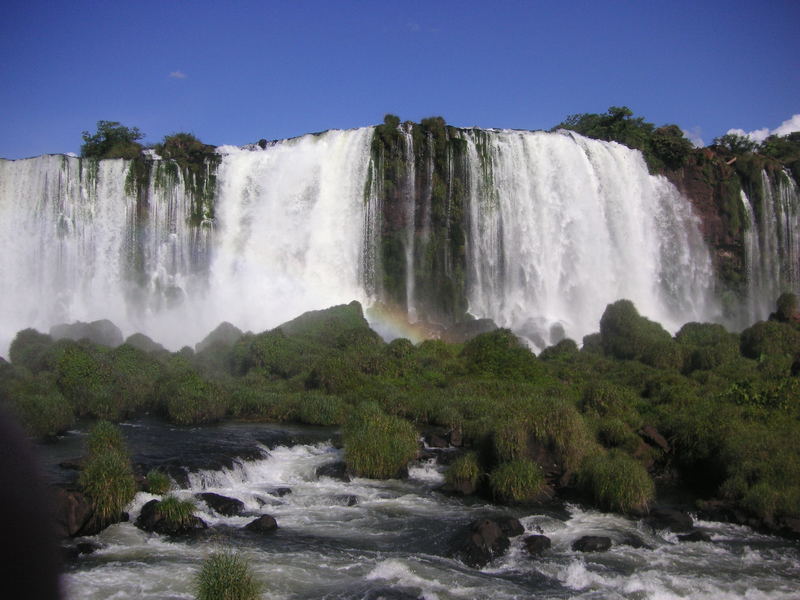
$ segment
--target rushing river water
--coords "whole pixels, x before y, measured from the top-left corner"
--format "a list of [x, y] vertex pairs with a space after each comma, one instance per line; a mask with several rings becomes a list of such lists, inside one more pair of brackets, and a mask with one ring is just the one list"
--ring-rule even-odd
[[[202, 536], [179, 540], [140, 531], [131, 522], [116, 524], [90, 539], [101, 548], [69, 565], [63, 579], [67, 599], [193, 598], [193, 580], [204, 559], [214, 550], [232, 547], [247, 558], [264, 588], [263, 599], [413, 599], [516, 598], [651, 599], [695, 598], [800, 599], [800, 547], [795, 543], [728, 524], [701, 521], [695, 524], [710, 534], [712, 542], [680, 543], [674, 533], [652, 530], [641, 522], [571, 505], [560, 511], [512, 510], [529, 534], [542, 532], [552, 539], [552, 548], [539, 558], [528, 556], [522, 543], [523, 535], [512, 539], [510, 552], [478, 571], [446, 556], [453, 533], [478, 517], [510, 511], [486, 504], [450, 498], [435, 490], [443, 481], [442, 467], [431, 460], [412, 467], [408, 481], [355, 479], [348, 483], [316, 474], [318, 467], [342, 460], [342, 451], [335, 447], [336, 432], [332, 429], [246, 424], [231, 424], [196, 429], [176, 428], [156, 421], [144, 420], [122, 425], [135, 462], [147, 467], [160, 466], [173, 474], [181, 487], [174, 493], [183, 499], [208, 490], [244, 501], [246, 516], [223, 517], [198, 500], [198, 515], [211, 526]], [[80, 455], [86, 432], [76, 431], [43, 449], [51, 478], [61, 480], [70, 475], [56, 466], [59, 461]], [[620, 543], [630, 533], [645, 541], [647, 549], [615, 544], [609, 552], [587, 554], [571, 550], [572, 542], [583, 535], [605, 535]], [[265, 512], [275, 517], [280, 528], [272, 535], [253, 534], [240, 528]], [[152, 495], [140, 492], [129, 507], [132, 522]], [[291, 493], [280, 495], [278, 488], [291, 488]]]

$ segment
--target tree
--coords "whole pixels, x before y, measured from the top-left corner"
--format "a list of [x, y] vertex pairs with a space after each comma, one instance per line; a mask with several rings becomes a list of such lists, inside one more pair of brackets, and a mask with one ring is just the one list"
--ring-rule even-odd
[[713, 145], [724, 149], [735, 155], [738, 155], [755, 152], [758, 148], [759, 144], [747, 136], [731, 133], [729, 133], [714, 139]]
[[120, 158], [133, 159], [139, 156], [143, 146], [137, 142], [145, 136], [137, 127], [130, 128], [122, 125], [118, 122], [99, 120], [97, 124], [97, 131], [93, 134], [87, 131], [82, 132], [83, 143], [81, 147], [81, 157], [102, 159], [107, 158]]

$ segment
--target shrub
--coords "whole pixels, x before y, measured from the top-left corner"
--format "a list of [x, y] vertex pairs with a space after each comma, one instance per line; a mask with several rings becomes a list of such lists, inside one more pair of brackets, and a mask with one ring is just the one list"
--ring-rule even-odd
[[672, 340], [670, 335], [658, 324], [640, 315], [631, 301], [627, 300], [620, 300], [612, 304], [608, 305], [601, 319], [600, 326], [601, 343], [605, 353], [619, 359], [634, 359], [641, 358], [650, 349], [658, 344], [669, 344]]
[[137, 490], [131, 464], [120, 433], [113, 425], [101, 421], [90, 432], [87, 444], [89, 454], [79, 478], [79, 485], [91, 499], [95, 512], [101, 521], [107, 522], [117, 517], [133, 498]]
[[759, 359], [762, 355], [777, 354], [793, 356], [800, 347], [800, 332], [789, 324], [776, 321], [763, 321], [755, 324], [741, 333], [741, 354], [748, 358]]
[[447, 483], [453, 486], [461, 486], [466, 484], [466, 486], [474, 489], [476, 487], [481, 471], [476, 452], [468, 452], [455, 460], [448, 468], [445, 475]]
[[495, 430], [492, 437], [495, 455], [499, 462], [508, 462], [526, 457], [528, 452], [528, 441], [529, 433], [524, 420], [518, 418], [500, 423]]
[[798, 297], [792, 293], [786, 292], [781, 294], [777, 300], [775, 317], [782, 322], [791, 322], [798, 309]]
[[610, 452], [589, 457], [585, 460], [578, 474], [578, 484], [602, 508], [626, 513], [644, 511], [653, 498], [655, 491], [654, 484], [646, 470], [641, 464], [631, 457], [618, 450], [611, 450]]
[[686, 354], [684, 365], [684, 372], [690, 373], [696, 370], [710, 370], [735, 359], [739, 353], [737, 336], [728, 332], [723, 326], [717, 324], [699, 323], [686, 323], [676, 335], [676, 342], [685, 348]]
[[112, 370], [103, 350], [93, 345], [76, 342], [64, 342], [55, 367], [57, 382], [63, 394], [71, 403], [78, 415], [91, 415], [104, 420], [118, 421], [123, 417], [126, 411], [124, 396], [115, 384]]
[[306, 380], [306, 386], [313, 389], [321, 389], [330, 394], [343, 394], [363, 387], [365, 377], [352, 358], [342, 353], [336, 352], [317, 361], [314, 367]]
[[157, 504], [157, 512], [162, 518], [168, 530], [179, 530], [190, 526], [196, 507], [195, 503], [191, 500], [181, 500], [174, 496], [169, 495]]
[[516, 380], [533, 379], [542, 374], [542, 368], [538, 365], [534, 356], [509, 329], [498, 329], [493, 331], [476, 336], [465, 344], [461, 356], [464, 360], [468, 371], [473, 374], [485, 376], [493, 376], [506, 379]]
[[323, 395], [316, 393], [309, 393], [301, 395], [298, 399], [298, 404], [297, 417], [300, 422], [312, 425], [325, 425], [327, 426], [343, 424], [347, 413], [348, 406], [340, 397]]
[[180, 358], [176, 358], [172, 362], [158, 387], [158, 394], [165, 406], [168, 417], [173, 422], [180, 425], [193, 425], [218, 421], [225, 415], [227, 409], [224, 396], [221, 389], [216, 383], [206, 380]]
[[506, 502], [527, 502], [535, 500], [545, 488], [544, 476], [539, 465], [530, 460], [520, 459], [501, 464], [489, 474], [489, 482], [495, 497]]
[[544, 349], [538, 357], [542, 360], [550, 360], [567, 358], [576, 355], [579, 351], [576, 343], [573, 339], [566, 338], [554, 345]]
[[14, 369], [9, 366], [10, 372], [5, 375], [6, 380], [2, 382], [0, 397], [6, 398], [11, 410], [19, 420], [27, 434], [36, 438], [55, 435], [68, 429], [74, 423], [74, 414], [70, 404], [59, 391], [51, 375], [46, 372], [33, 376], [25, 369]]
[[147, 491], [152, 494], [159, 495], [163, 495], [170, 491], [172, 483], [168, 475], [160, 470], [152, 469], [147, 473], [146, 477]]
[[126, 413], [130, 414], [154, 404], [156, 399], [156, 384], [164, 370], [161, 363], [147, 353], [128, 344], [123, 344], [109, 352], [106, 357], [112, 371], [112, 376], [117, 395], [123, 398], [119, 403], [121, 407]]
[[358, 476], [381, 479], [397, 477], [403, 473], [409, 461], [416, 456], [418, 449], [418, 434], [410, 423], [400, 418], [387, 415], [376, 405], [372, 404], [360, 405], [345, 427], [343, 438], [346, 462], [349, 469]]
[[197, 591], [196, 596], [197, 600], [255, 600], [260, 597], [261, 586], [254, 577], [247, 561], [238, 554], [227, 551], [212, 553], [204, 562], [198, 574], [195, 582]]
[[34, 329], [29, 328], [18, 332], [11, 344], [9, 350], [9, 358], [14, 365], [25, 367], [33, 373], [36, 373], [47, 368], [46, 359], [46, 354], [48, 350], [53, 343], [53, 339], [48, 335], [40, 333]]

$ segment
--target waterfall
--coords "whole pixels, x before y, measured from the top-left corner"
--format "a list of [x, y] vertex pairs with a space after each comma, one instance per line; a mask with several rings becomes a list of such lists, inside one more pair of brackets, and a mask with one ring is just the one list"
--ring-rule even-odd
[[748, 221], [745, 237], [745, 253], [747, 288], [744, 322], [749, 323], [765, 319], [774, 310], [777, 297], [784, 291], [800, 293], [800, 196], [797, 185], [788, 173], [783, 172], [772, 178], [763, 170], [760, 179], [761, 187], [755, 195], [755, 202], [742, 191], [742, 201]]
[[[4, 354], [15, 332], [29, 326], [46, 332], [54, 323], [109, 318], [127, 334], [140, 331], [173, 349], [196, 342], [225, 319], [246, 330], [262, 331], [307, 311], [357, 299], [367, 305], [379, 299], [414, 322], [446, 326], [470, 314], [512, 329], [538, 350], [567, 336], [577, 340], [596, 330], [606, 305], [622, 297], [632, 300], [643, 314], [674, 331], [686, 322], [718, 319], [712, 262], [689, 203], [664, 177], [650, 175], [640, 153], [615, 143], [591, 140], [576, 134], [451, 128], [436, 120], [430, 128], [420, 125], [324, 132], [251, 148], [221, 147], [210, 198], [197, 199], [197, 184], [173, 161], [88, 160], [56, 155], [0, 163], [0, 354]], [[741, 198], [750, 220], [746, 241], [749, 321], [766, 317], [780, 291], [800, 288], [799, 188], [787, 173], [763, 178], [763, 195]]]
[[109, 318], [127, 335], [139, 331], [172, 348], [195, 343], [223, 320], [261, 332], [306, 311], [356, 299], [366, 301], [364, 264], [360, 258], [364, 244], [364, 197], [372, 128], [351, 131], [334, 131], [279, 142], [256, 151], [227, 148], [218, 168], [214, 220], [194, 221], [191, 191], [174, 162], [158, 160], [151, 162], [147, 188], [136, 192], [132, 162], [123, 160], [93, 161], [64, 156], [48, 156], [16, 161], [0, 161], [0, 278], [0, 355], [5, 355], [16, 331], [30, 326], [46, 333], [56, 323]]
[[687, 200], [665, 178], [650, 176], [640, 154], [621, 145], [592, 140], [566, 132], [466, 131], [470, 161], [470, 223], [468, 303], [472, 315], [492, 318], [498, 325], [512, 328], [539, 349], [565, 336], [578, 340], [596, 329], [605, 306], [620, 298], [630, 298], [645, 315], [674, 330], [687, 321], [708, 319], [712, 314], [713, 272], [709, 254]]

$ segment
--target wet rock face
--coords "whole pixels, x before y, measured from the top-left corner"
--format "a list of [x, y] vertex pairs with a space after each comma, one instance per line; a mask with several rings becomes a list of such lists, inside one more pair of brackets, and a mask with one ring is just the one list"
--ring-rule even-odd
[[243, 529], [257, 533], [271, 533], [278, 529], [278, 526], [275, 518], [270, 515], [265, 514], [247, 524]]
[[612, 542], [610, 538], [603, 536], [584, 536], [572, 543], [572, 551], [589, 552], [601, 552], [609, 550], [611, 548]]
[[550, 539], [546, 536], [542, 535], [532, 535], [526, 537], [523, 541], [527, 552], [532, 556], [540, 556], [553, 545], [552, 544]]
[[504, 554], [509, 547], [510, 543], [508, 536], [497, 521], [490, 519], [479, 519], [471, 523], [457, 534], [451, 544], [451, 556], [463, 562], [470, 567], [481, 568], [495, 558]]
[[159, 510], [160, 501], [156, 500], [151, 500], [143, 506], [140, 515], [134, 523], [136, 527], [145, 531], [175, 536], [180, 535], [195, 534], [209, 527], [202, 519], [193, 515], [179, 523], [171, 522], [166, 519]]
[[213, 493], [207, 492], [197, 494], [196, 497], [204, 502], [218, 514], [226, 516], [235, 516], [241, 514], [244, 509], [244, 504], [240, 500]]
[[693, 519], [687, 514], [678, 510], [667, 508], [655, 508], [650, 511], [646, 521], [654, 530], [668, 529], [671, 531], [679, 533], [685, 533], [693, 530]]

